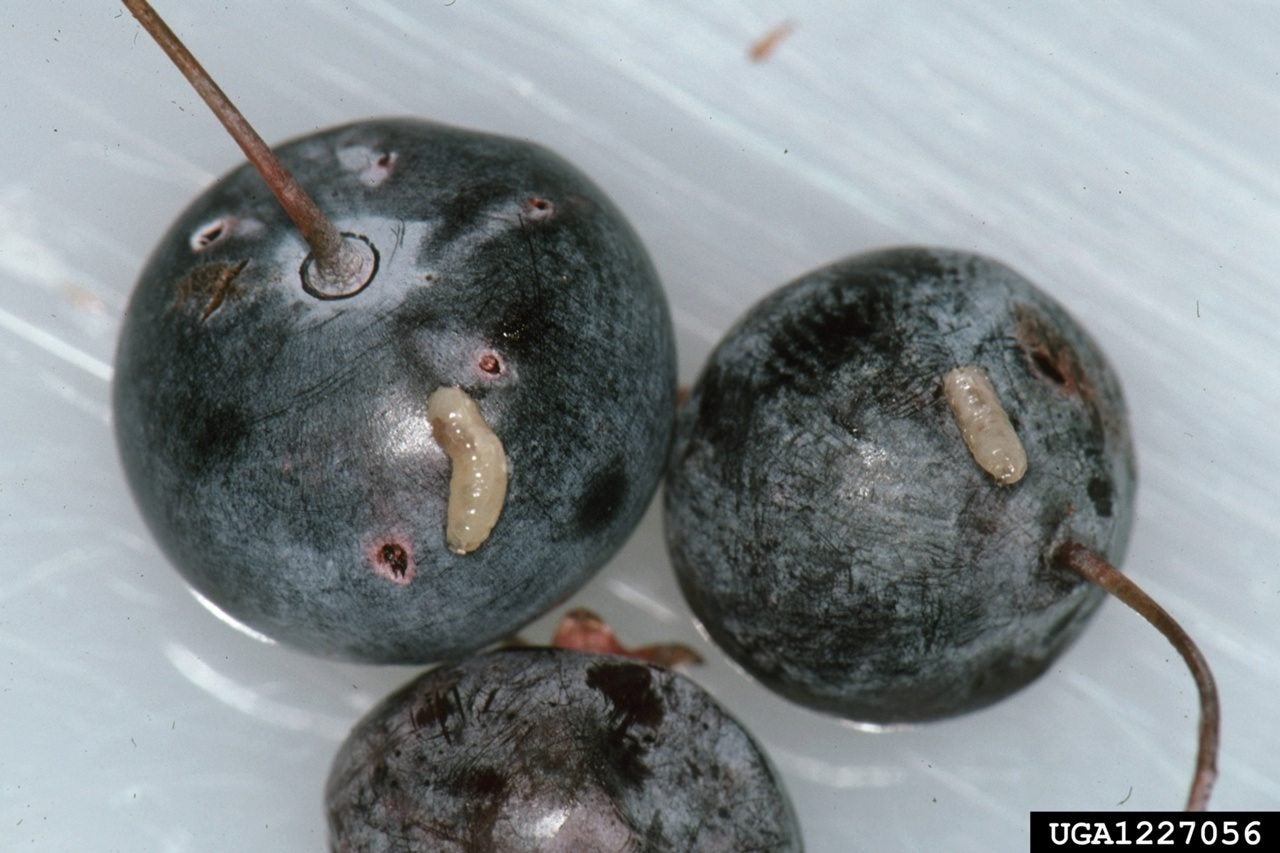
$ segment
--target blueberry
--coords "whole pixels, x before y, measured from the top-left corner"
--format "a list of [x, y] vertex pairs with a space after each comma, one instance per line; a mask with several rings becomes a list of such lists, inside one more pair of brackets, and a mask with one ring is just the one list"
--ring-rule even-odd
[[[1119, 563], [1127, 544], [1133, 512], [1134, 459], [1120, 386], [1094, 342], [1060, 305], [1007, 267], [964, 252], [906, 248], [856, 256], [804, 276], [757, 303], [718, 345], [679, 414], [665, 494], [667, 542], [684, 595], [715, 641], [765, 685], [802, 704], [860, 721], [891, 723], [949, 716], [994, 702], [1035, 678], [1077, 636], [1105, 593], [1058, 563], [1060, 546], [1079, 545]], [[978, 390], [955, 410], [943, 390], [943, 376], [957, 367], [974, 367], [961, 377], [986, 376], [993, 388], [996, 409], [985, 408]], [[1025, 475], [974, 459], [985, 441], [998, 452], [1010, 450], [1007, 430], [992, 425], [1001, 407], [1028, 460]], [[961, 425], [982, 432], [971, 454]]]
[[663, 668], [614, 656], [556, 649], [511, 649], [489, 653], [427, 672], [386, 699], [357, 724], [334, 761], [325, 791], [332, 850], [348, 851], [430, 850], [435, 851], [676, 851], [799, 851], [802, 845], [789, 802], [771, 766], [752, 738], [714, 699], [690, 681]]
[[[284, 144], [278, 156], [342, 232], [371, 251], [368, 268], [354, 286], [332, 286], [318, 275], [307, 247], [255, 171], [246, 165], [223, 177], [184, 212], [154, 251], [131, 299], [118, 350], [114, 396], [116, 432], [125, 470], [143, 514], [168, 555], [195, 588], [232, 615], [267, 634], [313, 652], [378, 661], [427, 661], [461, 656], [515, 630], [576, 589], [605, 562], [634, 527], [657, 486], [670, 436], [675, 386], [673, 337], [665, 299], [649, 259], [629, 225], [599, 189], [565, 161], [535, 144], [415, 120], [383, 120], [341, 126]], [[452, 540], [450, 485], [464, 471], [487, 490], [491, 471], [472, 465], [464, 438], [489, 430], [506, 459], [495, 525], [462, 542]], [[446, 415], [428, 414], [433, 392], [456, 387], [475, 407], [448, 453]]]

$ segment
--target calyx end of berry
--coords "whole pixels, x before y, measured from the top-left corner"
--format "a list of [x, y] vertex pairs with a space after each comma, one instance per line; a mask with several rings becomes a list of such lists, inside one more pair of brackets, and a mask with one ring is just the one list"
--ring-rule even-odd
[[328, 300], [348, 298], [361, 292], [374, 280], [379, 264], [379, 256], [377, 250], [368, 239], [360, 235], [343, 233], [338, 250], [327, 257], [318, 257], [313, 250], [303, 262], [300, 272], [303, 289], [316, 298]]

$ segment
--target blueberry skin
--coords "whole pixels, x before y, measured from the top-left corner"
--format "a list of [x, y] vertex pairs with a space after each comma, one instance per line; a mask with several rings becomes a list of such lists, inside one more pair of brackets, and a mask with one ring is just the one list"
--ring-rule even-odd
[[335, 758], [325, 790], [332, 851], [432, 850], [447, 853], [490, 851], [725, 851], [729, 853], [800, 851], [803, 843], [788, 798], [769, 762], [752, 738], [706, 691], [669, 670], [615, 656], [556, 649], [507, 649], [427, 672], [383, 701], [357, 724]]
[[[679, 414], [664, 493], [667, 543], [683, 593], [715, 641], [765, 685], [801, 704], [863, 722], [892, 723], [946, 717], [991, 703], [1034, 679], [1076, 637], [1104, 596], [1099, 588], [1050, 563], [1054, 547], [1071, 539], [1093, 548], [1118, 565], [1127, 545], [1133, 510], [1135, 463], [1120, 386], [1097, 346], [1060, 305], [1005, 265], [964, 252], [903, 247], [852, 257], [799, 278], [755, 305], [718, 345]], [[972, 459], [942, 392], [942, 376], [962, 364], [984, 367], [1027, 452], [1029, 472], [1014, 485], [999, 485]]]
[[[675, 388], [674, 344], [667, 305], [652, 265], [632, 228], [598, 188], [561, 158], [531, 143], [413, 120], [360, 122], [316, 133], [278, 148], [281, 159], [341, 230], [368, 238], [378, 253], [378, 271], [368, 287], [349, 298], [321, 299], [303, 289], [300, 270], [309, 251], [257, 174], [245, 165], [220, 180], [183, 213], [150, 258], [129, 304], [118, 352], [114, 396], [117, 439], [128, 480], [150, 528], [178, 569], [207, 598], [252, 627], [310, 652], [369, 661], [424, 662], [459, 657], [507, 635], [572, 593], [608, 559], [634, 527], [657, 486], [670, 438]], [[461, 385], [503, 443], [511, 471], [505, 507], [489, 539], [471, 554], [455, 555], [444, 544], [450, 461], [431, 434], [425, 401], [442, 385]]]

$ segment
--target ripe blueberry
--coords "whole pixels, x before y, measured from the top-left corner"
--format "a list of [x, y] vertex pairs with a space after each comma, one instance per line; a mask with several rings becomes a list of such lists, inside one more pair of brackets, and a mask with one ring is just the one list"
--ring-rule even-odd
[[1119, 383], [1091, 338], [1056, 302], [1001, 263], [963, 252], [908, 248], [855, 256], [805, 276], [760, 301], [720, 342], [680, 412], [668, 470], [665, 501], [667, 542], [684, 595], [713, 638], [764, 684], [802, 704], [862, 721], [890, 723], [946, 717], [996, 701], [1039, 675], [1078, 634], [1106, 591], [1120, 597], [1168, 637], [1193, 671], [1201, 703], [1200, 744], [1187, 808], [1204, 809], [1215, 775], [1219, 705], [1207, 662], [1180, 626], [1112, 565], [1123, 557], [1133, 513], [1134, 457]]
[[[1095, 344], [1060, 306], [1011, 270], [984, 258], [956, 252], [902, 249], [851, 258], [809, 274], [761, 301], [720, 343], [680, 412], [666, 490], [667, 539], [682, 589], [712, 637], [764, 683], [798, 702], [855, 719], [880, 723], [922, 720], [958, 713], [995, 701], [1038, 675], [1077, 634], [1103, 596], [1101, 589], [1053, 565], [1055, 547], [1077, 541], [1119, 562], [1128, 539], [1134, 494], [1134, 459], [1119, 385]], [[944, 374], [971, 365], [985, 370], [1025, 450], [1027, 469], [1021, 481], [1004, 486], [974, 461], [943, 390]]]
[[333, 763], [326, 790], [331, 848], [344, 851], [423, 850], [443, 851], [520, 850], [565, 851], [607, 850], [798, 851], [802, 845], [791, 807], [773, 769], [750, 735], [711, 697], [692, 682], [661, 667], [615, 656], [557, 649], [507, 649], [429, 671], [384, 700], [355, 726]]
[[591, 181], [556, 155], [527, 142], [415, 120], [363, 121], [298, 138], [276, 152], [323, 221], [301, 215], [301, 235], [271, 194], [280, 190], [247, 164], [221, 179], [182, 214], [154, 251], [132, 295], [119, 345], [114, 389], [115, 427], [126, 474], [148, 524], [178, 569], [207, 598], [254, 628], [313, 652], [378, 661], [423, 661], [457, 657], [511, 633], [577, 588], [607, 560], [634, 527], [657, 485], [670, 436], [675, 383], [673, 337], [665, 299], [646, 253], [623, 216]]

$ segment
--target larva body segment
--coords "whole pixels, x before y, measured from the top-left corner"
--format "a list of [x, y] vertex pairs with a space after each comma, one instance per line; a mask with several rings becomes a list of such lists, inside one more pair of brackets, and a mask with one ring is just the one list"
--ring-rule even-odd
[[465, 554], [475, 550], [487, 539], [502, 510], [506, 494], [508, 474], [507, 461], [502, 442], [489, 426], [473, 399], [458, 386], [446, 386], [437, 389], [428, 398], [427, 413], [436, 440], [449, 456], [452, 464], [447, 515], [446, 540], [449, 548], [456, 553]]
[[1011, 485], [1022, 478], [1027, 468], [1027, 458], [1022, 444], [1013, 428], [985, 371], [978, 366], [962, 366], [949, 371], [943, 378], [944, 393], [965, 442], [977, 463], [1001, 485]]

